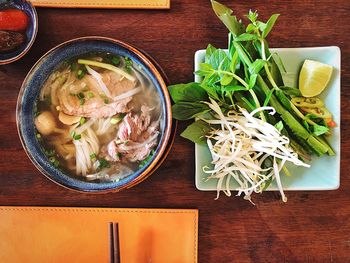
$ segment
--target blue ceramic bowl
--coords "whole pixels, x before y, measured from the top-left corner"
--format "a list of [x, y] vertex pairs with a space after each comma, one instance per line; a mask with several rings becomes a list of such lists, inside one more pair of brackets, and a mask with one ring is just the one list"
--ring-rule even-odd
[[[17, 113], [16, 120], [20, 139], [25, 150], [30, 159], [37, 168], [40, 171], [47, 177], [58, 184], [74, 190], [87, 192], [118, 191], [122, 189], [129, 188], [140, 182], [150, 175], [158, 165], [159, 161], [163, 159], [171, 133], [172, 124], [171, 103], [166, 85], [161, 75], [154, 65], [139, 51], [133, 47], [120, 41], [108, 38], [100, 37], [84, 37], [65, 42], [59, 45], [48, 52], [32, 67], [25, 79], [20, 90], [17, 105]], [[44, 153], [44, 149], [38, 141], [36, 137], [36, 130], [34, 124], [34, 104], [38, 97], [42, 86], [50, 74], [60, 65], [71, 58], [88, 53], [90, 52], [107, 52], [129, 57], [143, 69], [148, 75], [152, 81], [161, 99], [161, 106], [163, 119], [160, 124], [161, 136], [153, 158], [144, 166], [131, 175], [124, 178], [117, 182], [89, 182], [80, 177], [68, 174], [54, 167], [50, 162]]]
[[25, 33], [26, 35], [26, 41], [20, 48], [8, 53], [0, 54], [0, 64], [8, 64], [13, 62], [19, 59], [25, 55], [31, 47], [35, 40], [37, 34], [38, 28], [38, 20], [37, 13], [35, 9], [31, 3], [23, 0], [12, 0], [5, 3], [0, 4], [0, 10], [12, 8], [19, 9], [23, 11], [27, 14], [29, 18], [29, 22], [28, 27]]

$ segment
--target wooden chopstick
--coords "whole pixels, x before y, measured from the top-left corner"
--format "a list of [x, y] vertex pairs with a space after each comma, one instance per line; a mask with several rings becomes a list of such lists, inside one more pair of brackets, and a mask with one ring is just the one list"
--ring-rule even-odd
[[109, 225], [110, 246], [110, 263], [120, 263], [120, 251], [119, 232], [119, 227], [118, 223], [113, 222], [110, 222]]

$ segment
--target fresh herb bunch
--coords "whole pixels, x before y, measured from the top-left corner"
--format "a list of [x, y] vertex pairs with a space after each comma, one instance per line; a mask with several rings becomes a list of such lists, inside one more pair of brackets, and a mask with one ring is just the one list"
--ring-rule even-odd
[[224, 112], [234, 109], [244, 108], [250, 112], [262, 106], [272, 106], [278, 114], [272, 116], [260, 111], [259, 118], [272, 124], [290, 139], [290, 145], [299, 155], [303, 159], [310, 159], [310, 154], [314, 153], [320, 156], [325, 154], [334, 155], [335, 153], [327, 142], [324, 136], [329, 130], [324, 123], [311, 114], [305, 115], [290, 101], [295, 96], [300, 96], [300, 91], [295, 87], [288, 87], [284, 85], [281, 72], [286, 71], [279, 56], [270, 52], [266, 39], [280, 14], [273, 14], [266, 23], [258, 20], [258, 12], [249, 11], [246, 17], [250, 23], [246, 26], [232, 14], [233, 10], [213, 0], [212, 5], [214, 12], [229, 30], [229, 42], [228, 53], [209, 44], [206, 50], [205, 62], [200, 64], [200, 69], [194, 73], [202, 77], [202, 81], [198, 83], [178, 84], [169, 87], [170, 94], [175, 103], [172, 108], [174, 119], [183, 120], [198, 118], [195, 122], [187, 127], [182, 136], [196, 143], [206, 143], [205, 136], [210, 129], [209, 124], [201, 120], [206, 118], [211, 111], [206, 101], [213, 99], [218, 103]]

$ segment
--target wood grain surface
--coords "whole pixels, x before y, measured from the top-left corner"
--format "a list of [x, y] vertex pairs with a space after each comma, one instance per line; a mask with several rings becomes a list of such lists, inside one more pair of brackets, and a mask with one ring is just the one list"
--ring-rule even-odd
[[346, 0], [248, 1], [221, 1], [232, 6], [237, 14], [244, 14], [250, 9], [257, 9], [262, 19], [267, 19], [273, 12], [282, 14], [269, 38], [272, 47], [306, 47], [336, 45], [341, 48], [342, 56], [341, 85], [342, 103], [342, 141], [341, 184], [339, 190], [319, 192], [288, 192], [288, 204], [281, 203], [278, 193], [270, 192], [254, 197], [255, 207], [241, 198], [221, 196], [220, 200], [214, 200], [216, 193], [197, 191], [194, 184], [194, 145], [178, 136], [186, 124], [180, 124], [174, 145], [166, 161], [149, 179], [132, 189], [119, 193], [99, 195], [72, 192], [54, 184], [39, 173], [29, 160], [23, 150], [16, 131], [15, 110], [18, 92], [25, 75], [38, 58], [51, 48], [63, 41], [82, 36], [99, 35], [116, 38], [130, 43], [146, 51], [155, 58], [164, 69], [172, 83], [193, 81], [193, 58], [196, 50], [205, 48], [208, 43], [225, 48], [227, 43], [226, 30], [214, 15], [208, 0], [172, 0], [171, 10], [95, 10], [73, 9], [38, 9], [39, 21], [38, 37], [29, 53], [20, 61], [0, 68], [0, 110], [1, 114], [0, 129], [0, 205], [82, 206], [86, 207], [199, 208], [199, 262], [240, 262], [350, 262], [350, 155], [349, 125], [350, 69], [350, 3]]

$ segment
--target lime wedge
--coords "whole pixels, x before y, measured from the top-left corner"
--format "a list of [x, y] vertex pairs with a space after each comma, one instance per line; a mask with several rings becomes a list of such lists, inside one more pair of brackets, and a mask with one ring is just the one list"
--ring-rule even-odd
[[319, 95], [326, 87], [331, 77], [333, 68], [329, 65], [317, 61], [309, 60], [305, 60], [299, 75], [299, 87], [301, 94], [305, 97], [313, 97]]

